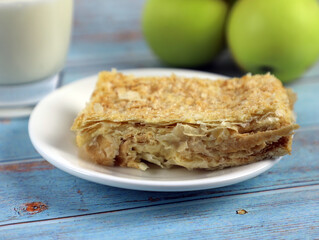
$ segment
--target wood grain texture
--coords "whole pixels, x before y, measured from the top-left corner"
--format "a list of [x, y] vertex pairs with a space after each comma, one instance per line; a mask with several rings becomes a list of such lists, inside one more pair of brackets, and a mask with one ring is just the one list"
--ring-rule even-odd
[[[319, 77], [311, 77], [309, 78], [305, 78], [301, 80], [290, 85], [291, 88], [297, 93], [298, 99], [295, 105], [295, 110], [297, 117], [297, 122], [300, 126], [313, 125], [318, 125], [319, 121], [319, 98], [318, 94], [319, 90]], [[305, 83], [302, 82], [304, 79]], [[308, 82], [313, 81], [310, 83]]]
[[40, 156], [33, 147], [29, 138], [28, 131], [28, 119], [22, 118], [23, 119], [4, 120], [0, 120], [0, 163], [5, 161], [9, 161], [23, 159], [29, 159], [40, 158]]
[[[296, 111], [301, 128], [295, 136], [292, 156], [285, 156], [281, 162], [265, 173], [251, 180], [228, 187], [193, 192], [171, 193], [162, 193], [125, 190], [96, 184], [69, 175], [57, 169], [42, 159], [32, 146], [27, 133], [28, 118], [0, 121], [0, 239], [181, 239], [319, 239], [319, 117], [319, 61], [300, 79], [286, 86], [293, 88], [297, 93], [299, 98], [296, 104]], [[102, 70], [135, 68], [166, 67], [151, 52], [143, 38], [140, 23], [140, 17], [145, 0], [75, 0], [74, 28], [71, 45], [62, 82], [66, 84], [97, 73]], [[195, 69], [232, 76], [240, 76], [244, 74], [234, 63], [229, 52], [225, 50], [217, 59], [207, 66]], [[242, 215], [235, 212], [242, 209], [248, 212]]]
[[[0, 234], [7, 238], [42, 239], [89, 239], [94, 238], [99, 239], [206, 239], [319, 239], [319, 223], [318, 219], [319, 207], [319, 185], [313, 186], [266, 191], [256, 193], [217, 197], [192, 201], [161, 205], [143, 208], [128, 209], [121, 211], [108, 211], [97, 214], [85, 215], [69, 218], [52, 219], [48, 221], [33, 222], [28, 224], [19, 224], [3, 226], [0, 230]], [[243, 215], [235, 213], [240, 209], [244, 209], [248, 212]]]
[[[0, 165], [0, 225], [7, 224], [73, 216], [109, 211], [116, 211], [128, 208], [132, 208], [176, 202], [215, 197], [227, 196], [301, 186], [319, 184], [319, 167], [318, 162], [319, 150], [318, 146], [319, 142], [319, 128], [310, 128], [303, 131], [299, 131], [295, 136], [292, 156], [287, 156], [283, 158], [281, 162], [267, 172], [256, 178], [236, 185], [222, 188], [203, 191], [175, 193], [162, 193], [135, 191], [121, 189], [95, 184], [69, 175], [55, 168], [45, 161], [21, 161], [10, 163]], [[37, 214], [31, 214], [21, 210], [28, 204], [33, 202], [40, 202], [46, 205], [47, 209]]]
[[75, 0], [74, 20], [72, 44], [69, 53], [67, 65], [89, 64], [96, 63], [107, 62], [111, 59], [124, 59], [130, 56], [134, 56], [138, 59], [143, 57], [152, 58], [151, 54], [143, 39], [140, 23], [142, 10], [145, 0], [122, 0], [114, 1], [96, 0], [92, 1], [80, 0]]

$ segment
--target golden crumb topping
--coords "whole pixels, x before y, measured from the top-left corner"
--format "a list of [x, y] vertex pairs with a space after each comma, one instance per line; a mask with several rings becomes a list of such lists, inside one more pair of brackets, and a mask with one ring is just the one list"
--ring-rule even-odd
[[173, 75], [166, 77], [136, 77], [132, 75], [125, 75], [115, 71], [110, 72], [101, 72], [94, 92], [89, 103], [85, 109], [78, 117], [74, 124], [73, 129], [79, 128], [82, 122], [89, 121], [136, 122], [144, 124], [172, 124], [177, 122], [181, 123], [198, 124], [204, 123], [205, 124], [225, 122], [242, 123], [249, 122], [257, 118], [267, 116], [281, 122], [281, 125], [290, 124], [294, 121], [289, 95], [279, 80], [270, 74], [264, 75], [245, 76], [241, 78], [235, 78], [227, 80], [219, 80], [213, 81], [208, 79], [192, 78], [186, 78]]

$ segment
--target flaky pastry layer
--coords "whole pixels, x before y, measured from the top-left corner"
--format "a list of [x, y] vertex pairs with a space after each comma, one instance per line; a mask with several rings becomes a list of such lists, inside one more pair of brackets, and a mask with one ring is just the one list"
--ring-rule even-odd
[[75, 120], [72, 129], [77, 135], [77, 144], [88, 157], [99, 164], [110, 166], [132, 167], [144, 170], [152, 163], [164, 168], [169, 168], [173, 166], [180, 166], [190, 169], [219, 169], [246, 164], [269, 158], [290, 154], [293, 130], [297, 128], [293, 112], [293, 106], [296, 96], [291, 90], [286, 90], [278, 79], [271, 75], [262, 75], [248, 76], [226, 80], [213, 81], [206, 79], [178, 77], [174, 75], [167, 77], [137, 77], [112, 71], [100, 73], [98, 82], [90, 100], [86, 107]]

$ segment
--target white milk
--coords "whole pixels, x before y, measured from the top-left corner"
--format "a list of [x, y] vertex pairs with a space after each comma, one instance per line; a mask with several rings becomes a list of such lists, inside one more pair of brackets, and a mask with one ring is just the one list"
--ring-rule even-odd
[[60, 71], [64, 63], [69, 44], [72, 21], [73, 0], [0, 0], [0, 84], [16, 84], [30, 82], [44, 79], [53, 75]]

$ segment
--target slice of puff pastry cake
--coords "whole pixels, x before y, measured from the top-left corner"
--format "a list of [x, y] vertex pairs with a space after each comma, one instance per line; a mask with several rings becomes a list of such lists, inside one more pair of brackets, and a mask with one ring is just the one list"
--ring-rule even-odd
[[195, 169], [219, 169], [242, 165], [262, 160], [289, 154], [291, 150], [293, 131], [299, 127], [295, 123], [293, 107], [296, 96], [292, 91], [285, 89], [280, 81], [270, 74], [264, 75], [247, 76], [226, 80], [211, 81], [207, 79], [178, 77], [174, 75], [167, 77], [138, 77], [113, 72], [101, 72], [95, 89], [88, 104], [75, 120], [72, 129], [76, 134], [76, 141], [79, 148], [90, 159], [101, 165], [137, 168], [143, 170], [148, 169], [150, 163], [155, 164], [163, 168], [169, 168], [173, 166], [181, 166], [190, 170]]

